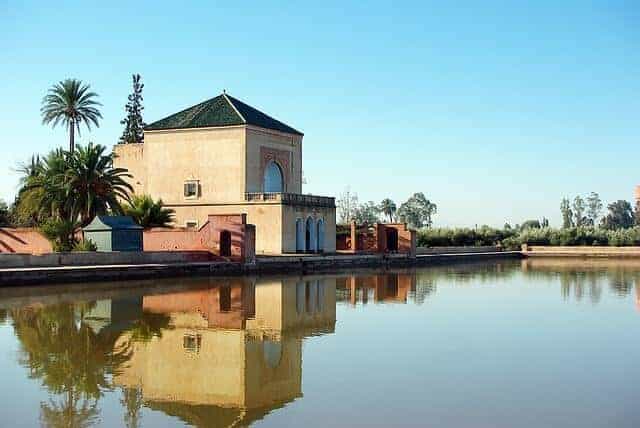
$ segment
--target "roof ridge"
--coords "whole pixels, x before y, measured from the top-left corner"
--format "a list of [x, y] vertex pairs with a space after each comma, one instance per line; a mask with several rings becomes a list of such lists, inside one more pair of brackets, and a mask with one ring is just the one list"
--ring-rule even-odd
[[224, 90], [222, 95], [225, 100], [230, 104], [236, 113], [241, 119], [244, 123], [244, 124], [248, 124], [248, 123], [244, 116], [243, 116], [227, 94]]

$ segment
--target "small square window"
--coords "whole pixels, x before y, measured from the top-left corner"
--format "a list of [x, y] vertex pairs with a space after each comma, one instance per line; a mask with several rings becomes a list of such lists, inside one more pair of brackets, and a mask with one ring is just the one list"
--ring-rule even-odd
[[185, 334], [183, 338], [183, 348], [188, 352], [194, 352], [196, 353], [200, 351], [202, 343], [202, 338], [200, 334]]
[[198, 221], [194, 220], [186, 220], [185, 223], [185, 228], [190, 229], [197, 229], [198, 227]]
[[194, 199], [198, 197], [199, 195], [199, 182], [195, 180], [191, 180], [189, 181], [185, 181], [184, 184], [184, 197], [188, 199]]

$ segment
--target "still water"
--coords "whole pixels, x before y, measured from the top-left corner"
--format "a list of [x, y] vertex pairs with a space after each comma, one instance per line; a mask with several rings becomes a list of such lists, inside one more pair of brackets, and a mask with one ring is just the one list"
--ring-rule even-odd
[[564, 427], [640, 427], [640, 262], [610, 261], [529, 260], [462, 265], [395, 272], [363, 271], [353, 274], [221, 279], [196, 278], [79, 285], [0, 289], [0, 427], [33, 426], [72, 427], [96, 426], [159, 427], [305, 426]]

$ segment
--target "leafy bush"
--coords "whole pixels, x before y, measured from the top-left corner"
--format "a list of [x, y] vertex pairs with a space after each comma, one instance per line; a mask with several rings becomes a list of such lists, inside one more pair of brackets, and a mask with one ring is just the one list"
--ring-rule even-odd
[[132, 217], [134, 221], [144, 228], [157, 227], [168, 227], [173, 221], [175, 212], [173, 209], [165, 208], [162, 199], [154, 201], [152, 197], [148, 195], [135, 195], [132, 199], [129, 205], [124, 207], [125, 214]]
[[93, 252], [97, 251], [97, 247], [95, 243], [91, 240], [85, 238], [84, 240], [77, 242], [73, 245], [72, 251], [77, 252]]
[[504, 240], [516, 234], [516, 231], [508, 229], [496, 229], [485, 226], [478, 229], [462, 228], [446, 228], [424, 229], [418, 231], [417, 242], [418, 246], [427, 247], [452, 246], [487, 246], [498, 245]]
[[40, 226], [40, 230], [45, 237], [50, 241], [54, 252], [66, 252], [71, 251], [76, 243], [75, 237], [74, 235], [76, 227], [76, 223], [71, 221], [55, 219], [54, 217], [47, 220]]

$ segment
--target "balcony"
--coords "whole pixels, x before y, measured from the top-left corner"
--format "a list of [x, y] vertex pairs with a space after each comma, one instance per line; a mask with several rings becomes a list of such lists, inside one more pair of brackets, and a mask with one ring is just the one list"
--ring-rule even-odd
[[245, 193], [245, 200], [249, 202], [267, 202], [280, 203], [286, 205], [309, 206], [335, 208], [335, 198], [329, 197], [311, 195], [288, 193]]

